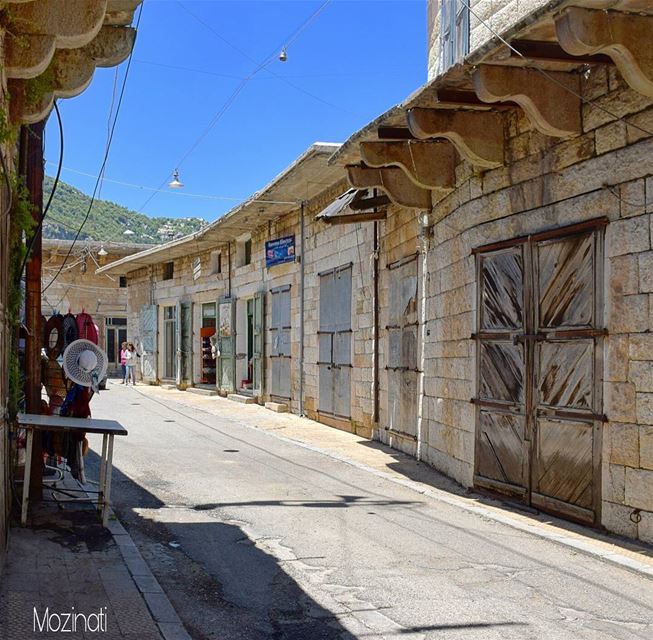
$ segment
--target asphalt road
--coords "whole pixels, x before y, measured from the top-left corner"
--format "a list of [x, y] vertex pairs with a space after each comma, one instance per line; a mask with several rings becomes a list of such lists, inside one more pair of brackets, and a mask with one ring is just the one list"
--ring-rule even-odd
[[[116, 438], [113, 498], [115, 508], [194, 639], [274, 639], [311, 640], [348, 638], [542, 639], [653, 639], [653, 581], [595, 558], [441, 502], [379, 476], [240, 422], [144, 395], [139, 389], [112, 385], [91, 403], [94, 417], [119, 419], [130, 431], [128, 438]], [[98, 452], [98, 439], [91, 439], [92, 448]]]

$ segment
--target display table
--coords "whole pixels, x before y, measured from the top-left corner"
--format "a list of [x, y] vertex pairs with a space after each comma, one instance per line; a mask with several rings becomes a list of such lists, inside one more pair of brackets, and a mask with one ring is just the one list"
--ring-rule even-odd
[[94, 433], [103, 435], [103, 440], [97, 505], [102, 514], [102, 523], [106, 528], [108, 521], [108, 510], [110, 501], [113, 447], [114, 436], [124, 436], [128, 434], [127, 430], [119, 423], [112, 420], [90, 419], [32, 414], [19, 414], [17, 419], [20, 427], [25, 428], [27, 432], [26, 449], [26, 455], [21, 514], [21, 525], [26, 526], [29, 500], [30, 478], [34, 430], [57, 432]]

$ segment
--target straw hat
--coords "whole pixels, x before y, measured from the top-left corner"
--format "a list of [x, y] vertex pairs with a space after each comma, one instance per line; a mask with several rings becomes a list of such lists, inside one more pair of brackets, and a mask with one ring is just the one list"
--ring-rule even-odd
[[105, 352], [92, 342], [85, 339], [78, 339], [71, 343], [65, 350], [63, 356], [63, 367], [67, 378], [79, 385], [86, 387], [92, 387], [96, 392], [100, 382], [107, 373], [108, 359]]

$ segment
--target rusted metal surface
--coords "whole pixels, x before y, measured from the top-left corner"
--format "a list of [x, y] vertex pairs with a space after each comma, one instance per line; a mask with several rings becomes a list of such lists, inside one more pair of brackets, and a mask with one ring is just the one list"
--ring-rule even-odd
[[291, 366], [291, 343], [290, 339], [291, 325], [291, 303], [290, 286], [271, 290], [271, 325], [269, 329], [271, 337], [271, 350], [270, 354], [271, 366], [271, 395], [281, 398], [290, 399], [291, 395], [290, 372]]
[[351, 348], [352, 332], [351, 323], [352, 265], [348, 264], [341, 267], [320, 273], [320, 298], [318, 344], [319, 387], [318, 408], [319, 414], [327, 414], [343, 418], [349, 418], [351, 413]]
[[477, 258], [479, 329], [475, 335], [477, 343], [477, 415], [475, 481], [479, 486], [523, 497], [527, 502], [577, 520], [597, 523], [600, 500], [600, 428], [603, 421], [601, 392], [602, 342], [605, 330], [597, 324], [602, 316], [602, 301], [599, 296], [601, 277], [603, 220], [569, 228], [517, 239], [510, 243], [495, 243]]
[[387, 358], [386, 363], [387, 379], [387, 401], [388, 429], [416, 438], [417, 434], [418, 366], [418, 351], [417, 347], [419, 323], [417, 318], [418, 282], [418, 267], [417, 254], [413, 254], [387, 266], [390, 282], [390, 288], [393, 294], [390, 298], [387, 332]]

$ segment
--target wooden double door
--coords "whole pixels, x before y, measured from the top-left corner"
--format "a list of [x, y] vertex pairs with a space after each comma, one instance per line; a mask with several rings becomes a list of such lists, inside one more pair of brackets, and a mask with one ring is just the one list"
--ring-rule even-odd
[[603, 306], [602, 302], [603, 220], [588, 223], [477, 249], [478, 314], [477, 321], [477, 370], [475, 480], [477, 486], [513, 496], [544, 510], [593, 525], [599, 522], [602, 407], [602, 380]]

